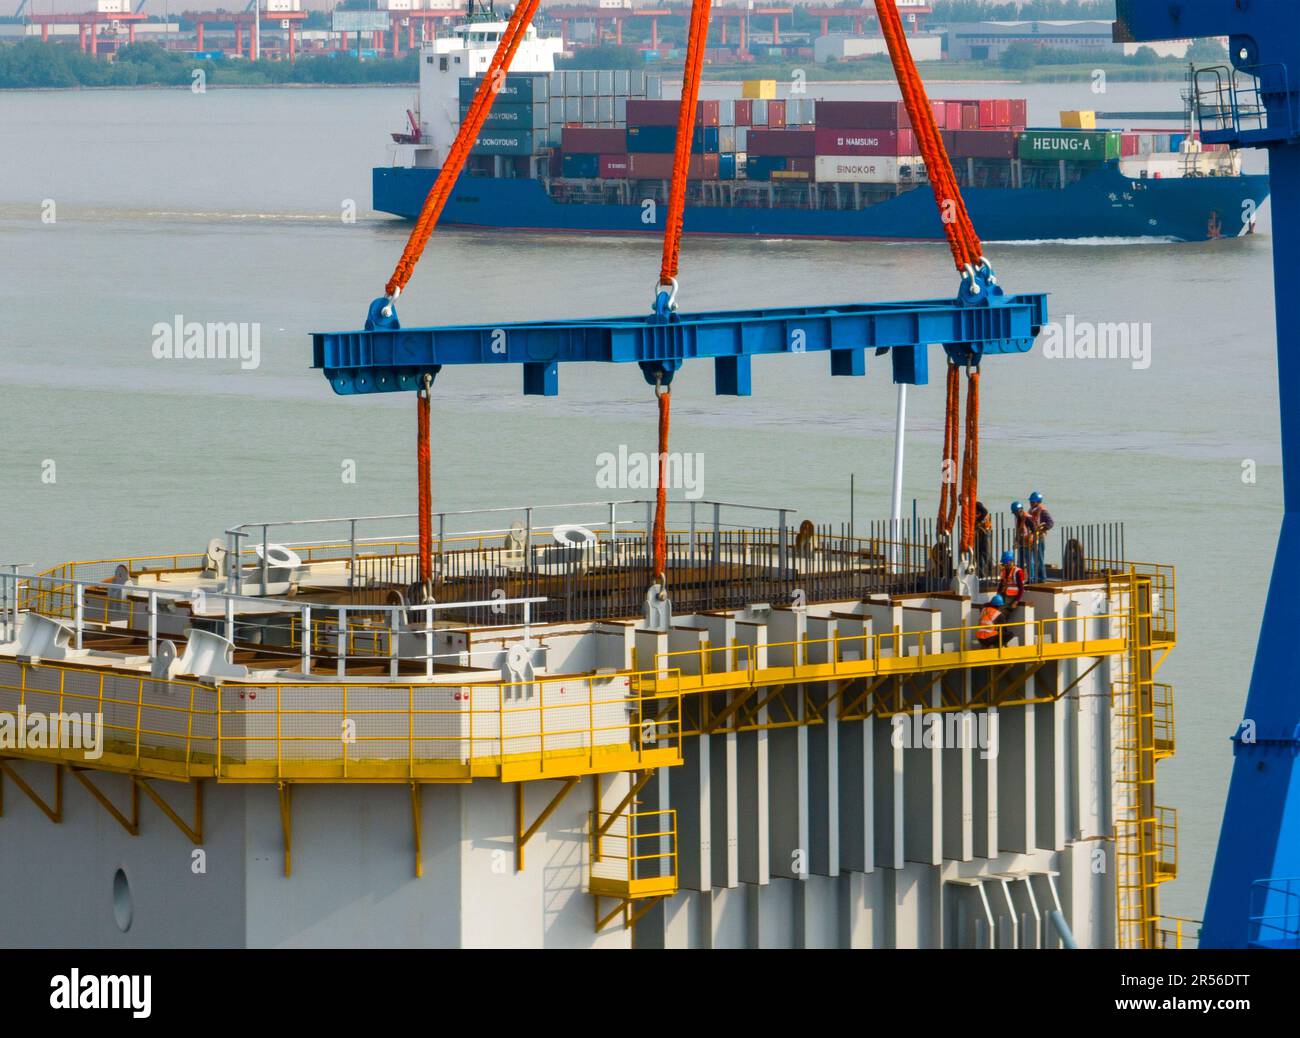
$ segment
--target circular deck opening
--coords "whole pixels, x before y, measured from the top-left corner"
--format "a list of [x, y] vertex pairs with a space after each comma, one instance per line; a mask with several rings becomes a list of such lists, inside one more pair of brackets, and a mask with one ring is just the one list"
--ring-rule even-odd
[[122, 869], [118, 867], [113, 878], [113, 908], [115, 923], [123, 934], [129, 930], [133, 920], [133, 904], [129, 881]]

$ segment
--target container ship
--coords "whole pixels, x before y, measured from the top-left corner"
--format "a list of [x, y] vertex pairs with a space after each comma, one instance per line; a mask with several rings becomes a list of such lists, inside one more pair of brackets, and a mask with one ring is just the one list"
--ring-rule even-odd
[[[1128, 238], [1198, 241], [1253, 233], [1259, 208], [1268, 196], [1268, 177], [1243, 174], [1238, 151], [1201, 142], [1190, 111], [1184, 131], [1096, 129], [1093, 112], [1062, 113], [1062, 127], [1030, 128], [1024, 99], [932, 100], [970, 214], [991, 241]], [[743, 98], [700, 101], [685, 219], [686, 233], [723, 236], [939, 241], [945, 236], [929, 190], [927, 174], [903, 102], [778, 98], [773, 80], [746, 81]], [[675, 140], [677, 101], [663, 98], [661, 77], [643, 70], [555, 70], [559, 42], [530, 31], [443, 214], [443, 223], [500, 230], [626, 234], [662, 232]], [[391, 164], [373, 170], [373, 207], [407, 219], [416, 218], [505, 23], [472, 22], [422, 51], [418, 109], [408, 113], [410, 129], [395, 134]]]

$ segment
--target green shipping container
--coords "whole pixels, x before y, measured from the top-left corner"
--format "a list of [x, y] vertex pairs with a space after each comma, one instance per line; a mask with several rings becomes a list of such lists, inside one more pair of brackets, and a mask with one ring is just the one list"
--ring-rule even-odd
[[[547, 101], [549, 97], [549, 73], [518, 73], [507, 74], [494, 103], [507, 104], [530, 104]], [[466, 104], [472, 102], [480, 82], [480, 78], [461, 77], [459, 85], [459, 101]]]
[[474, 154], [489, 155], [525, 156], [534, 155], [541, 146], [542, 134], [527, 130], [515, 130], [511, 129], [489, 130], [485, 128], [479, 136], [473, 149]]
[[1102, 161], [1120, 158], [1121, 136], [1118, 132], [1105, 131], [1038, 130], [1028, 129], [1019, 137], [1018, 154], [1022, 160]]
[[[512, 104], [495, 104], [489, 113], [484, 124], [484, 129], [518, 129], [522, 130], [537, 129], [545, 130], [548, 125], [548, 115], [546, 103], [532, 105]], [[460, 107], [460, 116], [463, 123], [468, 113], [470, 105], [463, 103]]]

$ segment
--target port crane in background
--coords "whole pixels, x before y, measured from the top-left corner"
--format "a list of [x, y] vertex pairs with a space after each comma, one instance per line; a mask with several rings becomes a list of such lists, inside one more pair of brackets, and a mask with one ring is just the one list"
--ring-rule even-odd
[[[135, 43], [135, 24], [146, 20], [148, 16], [143, 13], [144, 0], [133, 10], [129, 0], [102, 0], [98, 7], [114, 9], [89, 11], [80, 13], [29, 13], [26, 17], [26, 23], [40, 25], [42, 42], [48, 42], [50, 27], [54, 25], [76, 24], [79, 30], [79, 43], [81, 51], [98, 57], [98, 38], [101, 25], [126, 24], [129, 45]], [[26, 0], [18, 7], [15, 17], [21, 14], [26, 4]]]
[[1294, 290], [1294, 250], [1300, 247], [1300, 6], [1289, 0], [1187, 0], [1153, 3], [1142, 0], [1118, 0], [1115, 39], [1124, 42], [1228, 36], [1231, 67], [1200, 70], [1195, 91], [1204, 142], [1268, 149], [1271, 176], [1278, 371], [1285, 510], [1243, 721], [1233, 736], [1234, 764], [1205, 912], [1200, 944], [1209, 947], [1300, 947], [1300, 680], [1300, 645], [1295, 636], [1300, 626], [1300, 596], [1295, 585], [1300, 571], [1300, 298]]

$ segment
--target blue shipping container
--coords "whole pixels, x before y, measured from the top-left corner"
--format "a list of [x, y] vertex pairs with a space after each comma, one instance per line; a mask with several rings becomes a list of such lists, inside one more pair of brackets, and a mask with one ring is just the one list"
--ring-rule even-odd
[[733, 153], [724, 153], [719, 156], [719, 179], [724, 180], [732, 180], [736, 178], [736, 155]]
[[787, 162], [786, 157], [768, 156], [748, 156], [746, 162], [746, 178], [752, 180], [770, 180], [773, 171], [785, 171]]
[[600, 166], [598, 154], [565, 153], [562, 160], [563, 176], [570, 178], [595, 178], [599, 176]]
[[[647, 153], [673, 153], [676, 145], [676, 126], [634, 126], [628, 128], [628, 151]], [[697, 154], [716, 153], [720, 150], [719, 127], [698, 127], [694, 130], [692, 152]]]

